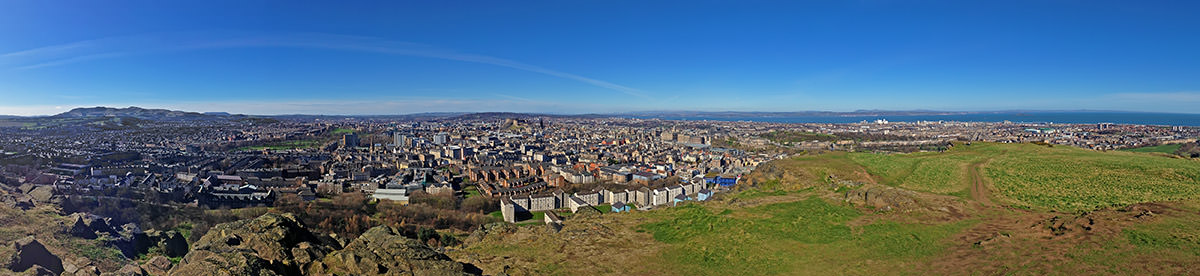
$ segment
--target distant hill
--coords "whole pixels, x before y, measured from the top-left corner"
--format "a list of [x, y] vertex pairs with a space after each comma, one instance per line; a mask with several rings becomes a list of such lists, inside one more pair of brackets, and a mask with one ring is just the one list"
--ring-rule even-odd
[[201, 113], [169, 110], [163, 109], [146, 109], [138, 107], [119, 108], [103, 107], [93, 107], [91, 108], [76, 108], [69, 111], [52, 116], [52, 117], [65, 118], [105, 117], [130, 117], [146, 119], [162, 117], [200, 117], [205, 115]]
[[93, 107], [89, 108], [77, 108], [50, 117], [55, 118], [84, 118], [107, 117], [125, 117], [149, 120], [169, 120], [208, 119], [225, 119], [233, 117], [244, 117], [244, 115], [234, 115], [224, 112], [213, 112], [205, 113], [181, 111], [162, 109], [149, 109], [137, 107], [118, 108], [106, 107]]

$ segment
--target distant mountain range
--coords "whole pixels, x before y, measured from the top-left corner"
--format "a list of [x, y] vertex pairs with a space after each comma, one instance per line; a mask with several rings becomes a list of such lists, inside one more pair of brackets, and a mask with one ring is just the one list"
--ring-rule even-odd
[[224, 112], [216, 113], [204, 113], [180, 111], [161, 109], [148, 109], [137, 107], [120, 108], [100, 107], [93, 107], [91, 108], [76, 108], [66, 112], [51, 116], [53, 118], [80, 118], [103, 117], [127, 117], [150, 120], [192, 119], [210, 119], [216, 117], [229, 117], [234, 116]]

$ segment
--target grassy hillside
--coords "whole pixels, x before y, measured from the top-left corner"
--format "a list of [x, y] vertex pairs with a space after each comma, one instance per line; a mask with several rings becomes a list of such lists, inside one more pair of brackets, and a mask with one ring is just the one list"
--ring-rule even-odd
[[[686, 275], [735, 275], [752, 271], [758, 274], [792, 274], [800, 270], [820, 274], [835, 274], [848, 272], [877, 273], [895, 269], [911, 270], [916, 268], [910, 261], [932, 256], [949, 245], [946, 238], [975, 222], [970, 220], [932, 225], [896, 222], [887, 220], [864, 224], [859, 221], [865, 213], [849, 206], [832, 204], [815, 196], [795, 201], [769, 204], [742, 209], [728, 209], [698, 205], [690, 205], [664, 210], [649, 215], [646, 219], [658, 221], [641, 225], [657, 241], [670, 244], [655, 263], [669, 264], [671, 270]], [[863, 260], [876, 260], [870, 265], [864, 265]]]
[[996, 192], [994, 196], [1001, 202], [1015, 207], [1078, 211], [1143, 202], [1185, 199], [1200, 196], [1200, 163], [1192, 160], [1167, 158], [1155, 155], [1124, 152], [1101, 152], [1065, 146], [1046, 146], [1030, 144], [1009, 144], [976, 143], [969, 145], [961, 144], [943, 153], [890, 154], [852, 153], [849, 157], [883, 184], [919, 191], [952, 195], [965, 195], [970, 185], [970, 165], [979, 163], [986, 180]]
[[[649, 211], [568, 219], [562, 232], [554, 233], [539, 225], [526, 225], [508, 233], [494, 233], [480, 241], [469, 242], [451, 255], [477, 265], [490, 274], [508, 268], [513, 275], [576, 275], [580, 274], [639, 275], [795, 275], [1030, 274], [1180, 274], [1200, 263], [1200, 162], [1134, 152], [1100, 152], [1070, 147], [1023, 144], [976, 143], [959, 145], [940, 153], [887, 154], [838, 152], [801, 156], [760, 165], [748, 178], [755, 186], [739, 192], [719, 194], [717, 200]], [[869, 194], [889, 203], [914, 200], [908, 209], [880, 208], [857, 198]]]

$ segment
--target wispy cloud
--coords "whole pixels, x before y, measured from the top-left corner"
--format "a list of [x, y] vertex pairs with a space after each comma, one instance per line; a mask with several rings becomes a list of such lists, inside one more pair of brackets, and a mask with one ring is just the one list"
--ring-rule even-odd
[[265, 34], [250, 32], [212, 31], [163, 33], [104, 38], [0, 54], [0, 65], [19, 70], [26, 70], [58, 66], [87, 61], [125, 56], [197, 50], [265, 47], [309, 48], [377, 53], [382, 54], [431, 58], [492, 65], [541, 74], [575, 81], [620, 92], [632, 96], [648, 98], [645, 93], [637, 89], [605, 81], [506, 59], [491, 56], [458, 52], [422, 44], [371, 37], [315, 33]]

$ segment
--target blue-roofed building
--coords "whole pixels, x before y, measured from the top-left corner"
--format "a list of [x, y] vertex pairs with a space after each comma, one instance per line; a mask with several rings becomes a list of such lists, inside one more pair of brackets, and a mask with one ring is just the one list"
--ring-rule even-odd
[[686, 201], [687, 201], [692, 199], [685, 194], [678, 194], [673, 200], [673, 205], [676, 206], [680, 203]]
[[711, 190], [707, 189], [701, 189], [697, 194], [697, 200], [700, 201], [705, 201], [709, 199], [713, 196], [713, 192]]
[[706, 183], [719, 185], [725, 187], [730, 187], [735, 186], [739, 178], [733, 177], [729, 177], [715, 176], [712, 178], [705, 179]]
[[614, 203], [611, 206], [611, 211], [614, 213], [624, 212], [628, 212], [631, 208], [632, 207], [622, 202], [619, 201]]

